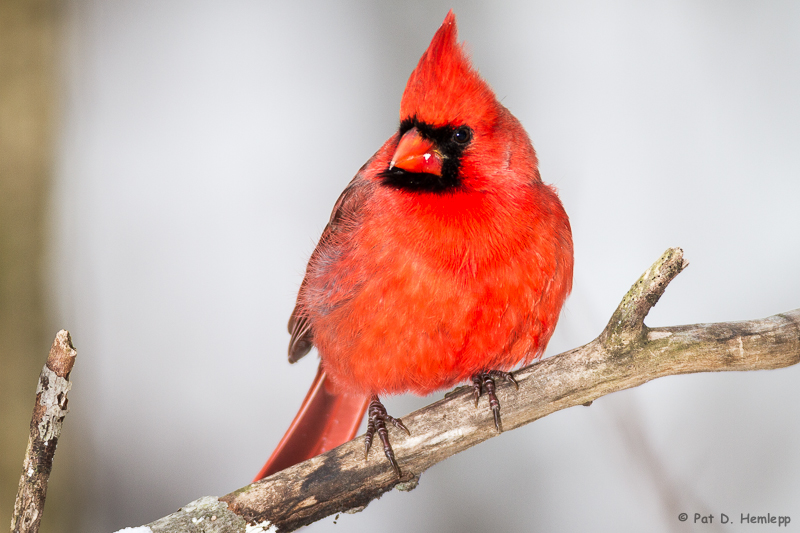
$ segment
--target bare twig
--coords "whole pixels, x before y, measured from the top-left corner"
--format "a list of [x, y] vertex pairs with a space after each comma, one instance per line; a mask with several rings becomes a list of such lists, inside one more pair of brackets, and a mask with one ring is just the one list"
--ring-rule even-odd
[[[503, 406], [503, 426], [509, 431], [564, 408], [589, 403], [605, 394], [633, 387], [665, 375], [717, 371], [773, 369], [800, 363], [800, 309], [760, 320], [650, 329], [642, 321], [673, 278], [686, 266], [681, 249], [669, 249], [632, 287], [599, 337], [588, 344], [515, 371], [520, 390], [498, 382], [498, 396]], [[411, 490], [422, 472], [437, 462], [497, 435], [490, 410], [482, 405], [476, 410], [471, 401], [471, 391], [466, 388], [403, 418], [412, 436], [396, 431], [393, 435], [393, 446], [405, 478], [398, 480], [388, 463], [375, 455], [365, 462], [360, 438], [218, 499], [211, 497], [201, 498], [178, 512], [149, 525], [153, 532], [195, 531], [184, 526], [202, 519], [206, 531], [250, 531], [290, 531], [335, 513], [359, 510], [390, 489]]]
[[69, 376], [77, 354], [74, 348], [68, 331], [62, 330], [57, 333], [47, 360], [40, 374], [30, 428], [30, 434], [14, 509], [11, 526], [11, 533], [34, 533], [38, 531], [44, 507], [48, 483], [54, 456], [64, 419], [67, 413], [67, 394], [71, 387]]

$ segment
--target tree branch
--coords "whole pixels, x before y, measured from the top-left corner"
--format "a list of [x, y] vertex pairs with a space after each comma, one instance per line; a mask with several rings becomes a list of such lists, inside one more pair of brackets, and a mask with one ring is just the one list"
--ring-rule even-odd
[[30, 428], [30, 434], [11, 523], [11, 533], [34, 533], [38, 531], [44, 507], [48, 483], [54, 456], [64, 419], [67, 413], [67, 394], [71, 387], [69, 375], [74, 364], [77, 353], [74, 348], [68, 331], [62, 329], [57, 334], [39, 378], [35, 403]]
[[[658, 328], [644, 326], [644, 318], [663, 293], [668, 283], [687, 266], [680, 248], [670, 249], [632, 286], [598, 338], [588, 344], [538, 362], [515, 372], [519, 390], [506, 383], [497, 383], [505, 431], [509, 431], [564, 408], [585, 404], [612, 392], [634, 387], [662, 376], [700, 372], [781, 368], [800, 362], [800, 309], [759, 320]], [[476, 410], [472, 402], [471, 389], [464, 386], [435, 403], [402, 418], [412, 436], [394, 430], [391, 442], [405, 478], [398, 480], [378, 450], [365, 461], [361, 437], [330, 451], [220, 498], [203, 497], [180, 511], [149, 525], [153, 532], [196, 531], [187, 525], [204, 522], [204, 531], [244, 531], [247, 523], [250, 531], [291, 531], [335, 513], [362, 510], [368, 503], [390, 489], [412, 490], [422, 472], [444, 459], [497, 435], [490, 410], [481, 404]]]

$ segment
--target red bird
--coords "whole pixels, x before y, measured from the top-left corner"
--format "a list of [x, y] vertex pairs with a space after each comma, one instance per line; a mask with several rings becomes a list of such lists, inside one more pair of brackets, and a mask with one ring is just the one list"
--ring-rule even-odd
[[401, 472], [388, 440], [387, 422], [408, 432], [400, 420], [388, 415], [378, 396], [411, 392], [422, 396], [472, 379], [476, 399], [485, 391], [499, 432], [501, 423], [493, 376], [515, 382], [509, 371], [542, 355], [572, 284], [573, 248], [569, 220], [554, 189], [541, 181], [534, 149], [520, 122], [498, 102], [492, 90], [473, 68], [458, 41], [455, 17], [450, 11], [411, 75], [401, 101], [399, 129], [359, 171], [340, 197], [310, 261], [288, 326], [291, 333], [289, 360], [294, 363], [316, 345], [321, 358], [319, 373], [296, 419], [256, 480], [353, 439], [369, 401], [367, 453], [376, 432], [398, 477]]

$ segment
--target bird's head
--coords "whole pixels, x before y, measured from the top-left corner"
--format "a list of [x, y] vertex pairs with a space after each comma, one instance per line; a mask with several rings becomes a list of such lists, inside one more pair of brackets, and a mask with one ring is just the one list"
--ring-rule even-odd
[[516, 166], [517, 176], [538, 178], [535, 154], [526, 133], [520, 124], [497, 100], [492, 90], [472, 66], [462, 46], [458, 43], [455, 16], [450, 10], [410, 77], [401, 100], [399, 139], [389, 166], [382, 174], [385, 183], [405, 190], [436, 193], [454, 192], [458, 190], [482, 190], [498, 178], [497, 173]]

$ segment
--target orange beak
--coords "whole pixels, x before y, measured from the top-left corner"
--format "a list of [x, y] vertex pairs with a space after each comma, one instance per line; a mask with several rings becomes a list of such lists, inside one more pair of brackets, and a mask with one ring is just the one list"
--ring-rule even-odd
[[412, 128], [406, 132], [400, 140], [390, 164], [390, 170], [396, 167], [411, 172], [433, 174], [441, 177], [442, 169], [443, 157], [439, 151], [435, 150], [433, 142], [428, 140], [424, 139], [416, 128]]

